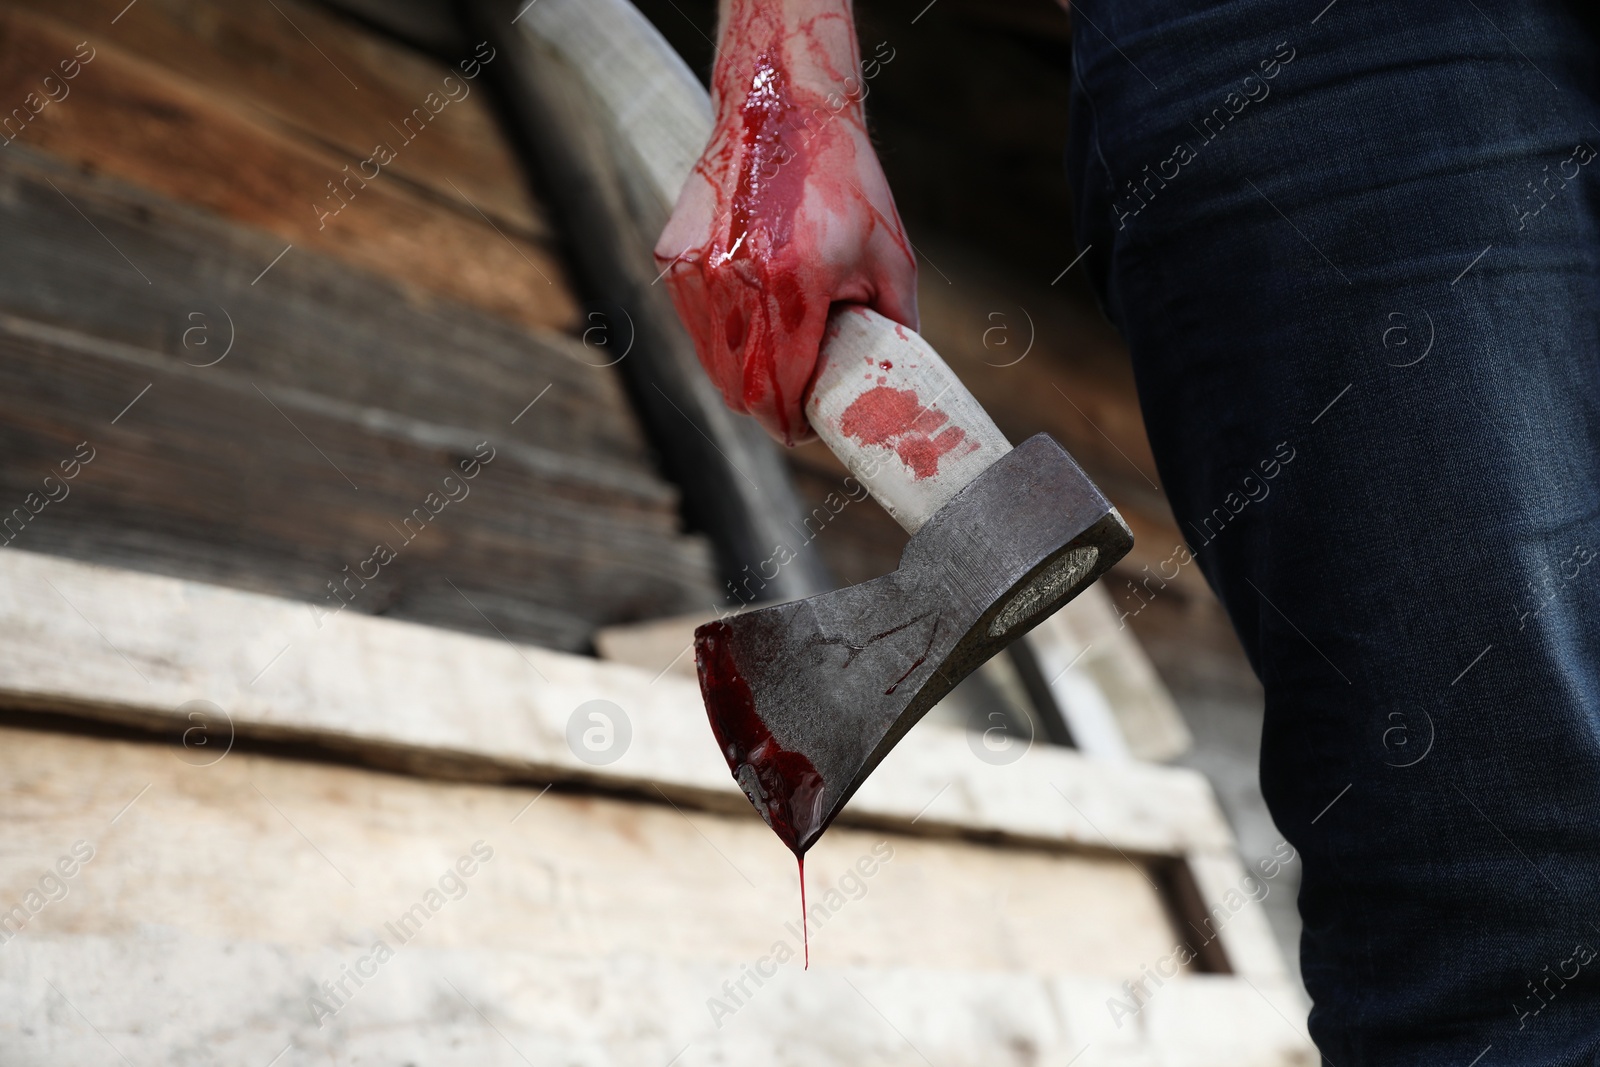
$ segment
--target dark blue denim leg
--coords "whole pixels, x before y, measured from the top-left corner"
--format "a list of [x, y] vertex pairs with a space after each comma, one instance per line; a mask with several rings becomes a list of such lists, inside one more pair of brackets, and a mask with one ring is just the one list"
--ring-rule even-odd
[[1303, 856], [1303, 973], [1314, 1002], [1310, 1031], [1334, 1066], [1600, 1063], [1600, 164], [1599, 50], [1587, 16], [1549, 0], [1237, 0], [1225, 3], [1076, 0], [1075, 85], [1070, 158], [1086, 264], [1132, 351], [1145, 418], [1165, 484], [1196, 561], [1220, 596], [1266, 689], [1262, 787], [1278, 825]]

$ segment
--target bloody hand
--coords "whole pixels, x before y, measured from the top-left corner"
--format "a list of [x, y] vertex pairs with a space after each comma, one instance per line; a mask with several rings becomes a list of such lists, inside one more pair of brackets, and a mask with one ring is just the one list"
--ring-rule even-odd
[[863, 122], [867, 82], [886, 62], [879, 54], [860, 64], [848, 0], [732, 0], [726, 12], [712, 90], [716, 122], [711, 140], [691, 175], [655, 251], [679, 314], [693, 337], [699, 358], [731, 408], [752, 414], [776, 437], [790, 445], [814, 436], [802, 411], [832, 303], [862, 303], [913, 329], [917, 327], [915, 260]]

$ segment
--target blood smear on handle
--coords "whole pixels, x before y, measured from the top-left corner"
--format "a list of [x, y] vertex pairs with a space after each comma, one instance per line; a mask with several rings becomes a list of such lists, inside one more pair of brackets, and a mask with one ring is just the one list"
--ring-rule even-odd
[[865, 444], [892, 447], [917, 481], [937, 474], [940, 459], [966, 442], [966, 433], [958, 426], [946, 426], [948, 416], [922, 403], [914, 390], [879, 385], [862, 393], [845, 409], [839, 427], [845, 435]]

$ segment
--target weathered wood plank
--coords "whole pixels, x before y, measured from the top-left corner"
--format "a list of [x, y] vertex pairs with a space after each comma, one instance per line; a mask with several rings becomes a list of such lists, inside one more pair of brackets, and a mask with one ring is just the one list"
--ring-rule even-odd
[[19, 904], [63, 854], [90, 855], [3, 947], [9, 963], [0, 973], [0, 1059], [99, 1062], [111, 1048], [134, 1063], [363, 1061], [441, 1064], [806, 1064], [1064, 1064], [1091, 1045], [1086, 1063], [1146, 1067], [1286, 1067], [1314, 1062], [1302, 1038], [1274, 1014], [1299, 1010], [1281, 985], [1178, 972], [1129, 1020], [1108, 1010], [1125, 981], [1170, 953], [1176, 936], [1140, 871], [1115, 858], [836, 830], [810, 854], [813, 969], [801, 971], [794, 871], [789, 857], [753, 818], [680, 813], [667, 806], [521, 789], [419, 782], [373, 772], [232, 753], [208, 767], [180, 761], [194, 750], [0, 729], [0, 792], [9, 827], [0, 844], [0, 906]]
[[[165, 195], [269, 232], [301, 248], [313, 248], [367, 270], [394, 278], [419, 293], [443, 295], [530, 326], [566, 329], [578, 323], [578, 308], [559, 260], [544, 245], [440, 207], [435, 199], [384, 175], [364, 182], [349, 155], [311, 144], [302, 137], [249, 121], [208, 91], [118, 48], [113, 34], [100, 33], [89, 44], [94, 56], [68, 84], [71, 94], [4, 132], [13, 142], [30, 145], [81, 166], [110, 173]], [[0, 9], [0, 99], [22, 101], [41, 92], [41, 76], [59, 60], [73, 57], [82, 35], [15, 8]], [[413, 146], [393, 129], [373, 134], [402, 156]], [[427, 138], [431, 128], [454, 119], [448, 105], [409, 140]]]
[[287, 0], [266, 4], [226, 4], [208, 0], [143, 0], [120, 17], [127, 0], [8, 0], [9, 4], [113, 45], [183, 78], [256, 122], [290, 131], [302, 139], [344, 153], [352, 164], [371, 155], [375, 142], [392, 137], [388, 122], [399, 122], [449, 75], [466, 84], [466, 96], [449, 104], [449, 119], [432, 126], [386, 168], [390, 176], [432, 193], [439, 203], [480, 222], [468, 200], [509, 231], [533, 238], [550, 236], [544, 209], [533, 201], [525, 176], [478, 81], [466, 82], [453, 63], [473, 57], [473, 45], [463, 41], [444, 64], [379, 36], [316, 5]]
[[[1118, 615], [1103, 587], [1097, 586], [1085, 592], [1041, 624], [1027, 639], [1027, 647], [1041, 675], [1032, 681], [1036, 699], [1052, 700], [1077, 730], [1077, 721], [1071, 713], [1074, 702], [1091, 705], [1098, 699], [1108, 710], [1111, 724], [1129, 757], [1160, 762], [1175, 759], [1189, 749], [1193, 740], [1171, 698], [1134, 635], [1119, 622]], [[1084, 692], [1084, 687], [1094, 691], [1095, 697]]]
[[[594, 462], [610, 461], [641, 473], [651, 469], [649, 452], [621, 383], [600, 353], [553, 331], [527, 329], [445, 299], [419, 300], [402, 286], [310, 250], [296, 249], [261, 274], [284, 247], [273, 237], [104, 176], [85, 175], [19, 143], [0, 151], [0, 239], [8, 253], [0, 267], [0, 311], [143, 348], [218, 375], [318, 392], [332, 399], [532, 444]], [[510, 421], [548, 386], [550, 393], [513, 426]]]
[[[596, 625], [693, 607], [711, 596], [710, 560], [702, 542], [679, 534], [672, 490], [638, 471], [334, 402], [311, 394], [178, 365], [139, 350], [12, 319], [0, 319], [0, 444], [8, 458], [0, 478], [13, 546], [102, 559], [300, 597], [327, 610], [384, 613], [571, 648], [583, 647]], [[42, 506], [28, 498], [82, 440], [95, 452], [62, 500]], [[459, 467], [492, 456], [468, 482]]]
[[[159, 729], [183, 722], [178, 706], [196, 697], [214, 701], [231, 715], [236, 729], [259, 736], [308, 738], [426, 773], [496, 779], [587, 781], [618, 788], [664, 789], [676, 800], [738, 812], [750, 811], [711, 739], [697, 687], [690, 680], [562, 653], [348, 612], [318, 620], [302, 603], [14, 550], [0, 553], [0, 694], [9, 706], [64, 711]], [[1035, 746], [1014, 764], [996, 766], [975, 757], [964, 732], [929, 724], [913, 730], [845, 809], [841, 821], [939, 833], [972, 833], [1056, 847], [1103, 849], [1172, 857], [1231, 848], [1231, 838], [1204, 777], [1193, 771], [1149, 765], [1103, 765], [1056, 746]], [[614, 702], [631, 723], [631, 741], [615, 762], [597, 766], [580, 757], [566, 741], [569, 719], [580, 704], [598, 697]]]
[[[788, 864], [716, 758], [693, 684], [579, 657], [347, 613], [314, 623], [301, 606], [267, 597], [12, 551], [0, 555], [0, 707], [46, 710], [169, 732], [176, 748], [158, 759], [184, 774], [225, 748], [229, 737], [303, 742], [369, 762], [447, 778], [586, 783], [730, 815], [728, 822], [681, 810], [661, 818], [693, 821], [696, 842], [709, 841], [764, 885]], [[1027, 950], [984, 940], [1013, 928], [1012, 908], [1079, 930], [1078, 916], [1061, 916], [1061, 901], [1053, 872], [1140, 871], [1147, 858], [1171, 857], [1193, 872], [1201, 911], [1220, 916], [1211, 935], [1234, 973], [1161, 986], [1132, 1026], [1108, 1009], [1121, 983], [1085, 981], [1083, 970], [1097, 965], [1075, 956], [1041, 988], [1011, 986], [1014, 997], [1074, 994], [1045, 1015], [1086, 1029], [1061, 1054], [1071, 1057], [1088, 1037], [1141, 1063], [1298, 1063], [1306, 1048], [1291, 1026], [1211, 1026], [1217, 1018], [1241, 1021], [1303, 1012], [1263, 923], [1238, 896], [1240, 870], [1210, 790], [1194, 772], [1139, 765], [1107, 767], [1058, 749], [1035, 747], [1016, 763], [999, 767], [975, 759], [962, 732], [926, 724], [913, 731], [848, 807], [840, 824], [920, 837], [981, 836], [1018, 887], [1036, 883], [1008, 866], [1021, 849], [1043, 895], [1015, 889], [998, 920], [979, 921], [976, 894], [952, 917], [922, 924], [914, 907], [894, 909], [905, 922], [865, 920], [894, 942], [877, 962], [902, 957], [918, 965], [883, 973], [889, 984], [928, 985], [934, 1002], [979, 1011], [961, 1040], [982, 1040], [981, 1018], [998, 1018], [980, 989], [955, 976], [968, 954], [1001, 951], [1000, 970], [1031, 969]], [[283, 791], [322, 832], [337, 800], [373, 796], [384, 822], [319, 837], [323, 851], [361, 848], [380, 858], [345, 873], [359, 885], [384, 878], [384, 860], [409, 852], [396, 838], [434, 825], [368, 787], [305, 787]], [[614, 723], [629, 722], [632, 740], [613, 763], [594, 765], [568, 739], [574, 710], [595, 698], [610, 701]], [[517, 959], [516, 968], [537, 968], [559, 984], [602, 979], [607, 950], [591, 927], [584, 964], [565, 953]], [[923, 909], [947, 907], [971, 882], [931, 862], [906, 866]], [[305, 850], [274, 869], [312, 870], [305, 889], [286, 887], [288, 913], [340, 889], [338, 876]], [[1153, 929], [1160, 946], [1138, 962], [1154, 968], [1194, 936], [1164, 923], [1141, 924], [1131, 936], [1140, 946]], [[172, 973], [202, 967], [212, 953], [250, 949], [224, 938], [158, 957]], [[590, 906], [583, 878], [572, 878], [556, 902], [573, 913], [564, 922], [614, 921]], [[181, 748], [183, 731], [194, 726], [183, 705], [198, 698], [224, 709], [203, 731], [209, 745]], [[635, 954], [638, 996], [708, 973], [660, 970]], [[63, 967], [83, 952], [134, 952], [77, 929], [90, 939], [37, 961]], [[526, 890], [555, 883], [549, 851], [534, 849], [541, 876], [521, 877], [518, 916], [528, 912]], [[632, 811], [610, 824], [635, 840], [659, 843], [667, 836]], [[533, 821], [552, 809], [523, 809], [537, 792], [507, 800], [499, 818]], [[480, 986], [508, 1016], [530, 1010], [511, 988]], [[923, 938], [929, 928], [957, 931], [944, 943], [907, 951], [895, 939]], [[677, 883], [671, 858], [651, 848], [652, 881]], [[811, 854], [813, 874], [837, 845], [855, 839], [841, 829]], [[667, 939], [663, 951], [679, 962], [712, 950]], [[1030, 1010], [1024, 1030], [1039, 1047], [1058, 1047]], [[104, 783], [115, 776], [77, 761], [76, 783]], [[285, 978], [274, 1004], [291, 1005], [307, 988]], [[1123, 911], [1095, 904], [1085, 914], [1115, 927]], [[1152, 1061], [1133, 1056], [1151, 1038], [1169, 1049]], [[693, 863], [731, 882], [737, 875], [704, 856]], [[715, 908], [737, 926], [745, 912], [726, 905], [723, 889]], [[1074, 868], [1075, 857], [1099, 856], [1112, 866]], [[339, 943], [308, 925], [307, 945]], [[480, 821], [495, 804], [485, 798], [469, 806]], [[841, 1048], [877, 1047], [854, 1032]], [[642, 882], [636, 874], [620, 882], [625, 893]], [[46, 798], [38, 806], [84, 811]], [[408, 988], [405, 997], [429, 997], [429, 988]], [[715, 892], [690, 878], [691, 894]], [[698, 991], [684, 1012], [703, 1010]]]
[[323, 0], [326, 6], [358, 19], [413, 47], [435, 56], [453, 56], [468, 48], [466, 30], [449, 0]]
[[[74, 933], [115, 930], [117, 911], [129, 916], [170, 906], [179, 869], [207, 867], [219, 893], [190, 913], [191, 927], [234, 936], [251, 933], [237, 922], [237, 894], [252, 894], [263, 912], [253, 932], [264, 941], [298, 941], [297, 922], [327, 922], [270, 872], [291, 868], [343, 904], [394, 901], [400, 911], [474, 840], [484, 839], [496, 853], [483, 881], [470, 881], [473, 910], [461, 909], [456, 932], [489, 942], [502, 922], [501, 947], [561, 954], [608, 954], [639, 945], [646, 954], [734, 964], [765, 954], [786, 923], [801, 926], [795, 860], [752, 815], [681, 814], [666, 803], [553, 791], [512, 823], [538, 789], [431, 782], [360, 769], [288, 761], [241, 751], [199, 768], [196, 748], [89, 738], [0, 727], [5, 803], [14, 828], [0, 847], [0, 893], [19, 887], [9, 880], [53, 846], [66, 821], [104, 811], [104, 867], [90, 862], [84, 878], [122, 862], [129, 885], [119, 899], [90, 895], [41, 921], [39, 928]], [[1159, 895], [1136, 868], [1110, 855], [992, 848], [971, 842], [887, 835], [848, 829], [809, 856], [809, 888], [818, 904], [862, 855], [880, 861], [863, 898], [819, 926], [814, 962], [858, 966], [1053, 971], [1117, 978], [1168, 950], [1175, 935]], [[555, 888], [582, 885], [594, 930], [575, 929]], [[326, 866], [255, 794], [252, 783], [310, 836], [332, 863]], [[114, 828], [105, 822], [152, 780], [155, 785]], [[206, 860], [182, 855], [212, 841], [230, 855]], [[1010, 890], [1003, 914], [983, 916]], [[518, 898], [533, 906], [511, 919]], [[636, 880], [644, 869], [654, 873], [649, 887]], [[902, 908], [920, 895], [914, 914]], [[167, 878], [139, 878], [166, 869]]]

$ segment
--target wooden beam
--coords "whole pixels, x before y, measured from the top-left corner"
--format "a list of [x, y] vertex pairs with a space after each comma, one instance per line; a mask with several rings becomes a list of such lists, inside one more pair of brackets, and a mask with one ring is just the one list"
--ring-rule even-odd
[[110, 1047], [133, 1063], [179, 1063], [197, 1047], [216, 1062], [579, 1063], [693, 1066], [747, 1061], [926, 1067], [928, 1062], [1021, 1067], [1072, 1060], [1140, 1067], [1308, 1067], [1314, 1054], [1286, 1017], [1303, 1010], [1282, 982], [1175, 970], [1133, 1015], [1112, 1013], [1124, 982], [1160, 965], [1188, 935], [1174, 928], [1141, 869], [1115, 856], [1039, 851], [837, 828], [808, 855], [812, 970], [804, 971], [793, 860], [753, 817], [715, 815], [561, 791], [448, 784], [236, 752], [206, 766], [195, 750], [0, 728], [0, 798], [8, 823], [0, 845], [0, 909], [22, 904], [45, 872], [77, 848], [65, 892], [2, 936], [8, 965], [0, 971], [0, 1057], [9, 1062], [105, 1062]]
[[[0, 554], [0, 707], [47, 711], [167, 733], [175, 748], [153, 759], [171, 772], [163, 779], [135, 754], [30, 758], [21, 741], [0, 745], [28, 767], [69, 764], [55, 779], [95, 793], [110, 814], [147, 783], [200, 793], [220, 836], [294, 879], [243, 880], [266, 890], [247, 911], [258, 934], [221, 932], [200, 912], [180, 951], [192, 962], [157, 954], [155, 966], [195, 973], [218, 966], [215, 953], [282, 952], [261, 919], [295, 924], [293, 901], [315, 901], [321, 917], [346, 876], [406, 908], [391, 882], [396, 854], [440, 855], [436, 829], [460, 800], [462, 827], [550, 817], [527, 855], [544, 873], [515, 864], [514, 893], [549, 885], [555, 915], [540, 919], [527, 900], [493, 908], [494, 951], [563, 982], [601, 980], [606, 951], [589, 940], [569, 951], [517, 955], [539, 922], [595, 921], [612, 933], [642, 926], [594, 907], [579, 866], [614, 854], [594, 840], [619, 833], [648, 851], [652, 886], [695, 886], [696, 880], [661, 875], [685, 847], [708, 840], [724, 857], [692, 860], [720, 923], [758, 929], [769, 920], [723, 903], [739, 871], [718, 872], [724, 859], [748, 868], [745, 876], [786, 896], [785, 862], [710, 746], [694, 683], [541, 649], [347, 613], [315, 621], [300, 603], [14, 551]], [[1064, 973], [1041, 973], [974, 925], [975, 912], [860, 935], [882, 946], [884, 969], [863, 958], [858, 984], [875, 976], [996, 1017], [965, 976], [966, 962], [1000, 950], [1004, 974], [1041, 976], [1007, 987], [1030, 1003], [1045, 988], [1064, 999], [1023, 1027], [1036, 1043], [1071, 1057], [1091, 1035], [1130, 1054], [1127, 1062], [1309, 1064], [1307, 1043], [1292, 1025], [1240, 1027], [1239, 1020], [1303, 1013], [1261, 910], [1245, 900], [1273, 890], [1272, 873], [1243, 870], [1208, 785], [1196, 772], [1136, 764], [1107, 766], [1046, 745], [1003, 767], [976, 759], [964, 732], [925, 724], [912, 732], [859, 793], [810, 863], [831, 872], [870, 829], [909, 849], [924, 839], [986, 841], [979, 852], [925, 852], [907, 889], [923, 903], [891, 906], [895, 915], [948, 906], [993, 858], [998, 879], [1016, 888], [1068, 876], [1082, 894], [1127, 878], [1120, 903], [1084, 899], [1085, 911], [1139, 946], [1152, 933], [1169, 963], [1178, 945], [1199, 943], [1231, 973], [1175, 981], [1141, 1009], [1141, 1025], [1123, 1028], [1107, 1006], [1121, 984], [1085, 978], [1099, 964], [1054, 947]], [[327, 768], [307, 773], [239, 753], [202, 769], [232, 739], [303, 743], [360, 762], [442, 779], [586, 785], [600, 794], [571, 803], [537, 791], [434, 789], [403, 803], [392, 787]], [[721, 982], [723, 968], [692, 963], [717, 954], [692, 927], [674, 927], [678, 941], [623, 937], [622, 944], [647, 946], [630, 974], [629, 1018], [676, 1018], [682, 1007], [657, 1007], [648, 990]], [[62, 801], [59, 785], [18, 787], [28, 807], [6, 800], [25, 845], [67, 835], [61, 812], [84, 812], [97, 804]], [[150, 840], [126, 851], [170, 871], [178, 855], [202, 856], [209, 872], [236, 869], [194, 841], [192, 815], [159, 813]], [[631, 737], [618, 759], [597, 766], [570, 740], [575, 711], [597, 699]], [[1130, 907], [1145, 907], [1162, 858], [1182, 864], [1196, 899], [1167, 922], [1124, 925]], [[18, 943], [38, 964], [63, 967], [113, 946], [91, 925], [69, 944]], [[280, 827], [276, 844], [237, 829], [284, 816], [310, 825], [331, 866]], [[293, 811], [243, 813], [230, 775], [243, 777]], [[508, 1018], [548, 1018], [548, 997], [534, 1014], [505, 987], [478, 986]], [[963, 945], [953, 957], [905, 947], [905, 939], [935, 927]], [[272, 982], [303, 989], [295, 975], [333, 960], [326, 949], [309, 949]], [[222, 710], [202, 720], [210, 749], [182, 742], [198, 699]], [[643, 858], [619, 860], [631, 873], [595, 880], [628, 888], [612, 902], [636, 899]], [[924, 887], [947, 862], [966, 868], [930, 904]], [[201, 900], [228, 900], [223, 882], [176, 879]], [[823, 999], [809, 1030], [826, 1031], [848, 1002]], [[606, 793], [669, 802], [677, 811], [604, 801]], [[1087, 928], [1046, 905], [1058, 938]], [[326, 945], [339, 940], [301, 923], [295, 944]], [[1071, 1039], [1037, 1027], [1065, 1011]], [[130, 959], [151, 948], [138, 939], [115, 943]], [[655, 829], [689, 820], [695, 836]], [[129, 1017], [148, 1005], [124, 992]], [[583, 842], [555, 850], [551, 833]], [[960, 1040], [994, 1041], [981, 1027]], [[660, 922], [684, 922], [676, 904]], [[782, 919], [793, 898], [769, 906]]]
[[[702, 542], [680, 535], [672, 490], [636, 469], [336, 402], [307, 392], [189, 367], [146, 351], [16, 319], [0, 317], [0, 438], [9, 460], [0, 473], [12, 545], [118, 562], [300, 597], [297, 615], [329, 610], [385, 613], [580, 649], [598, 624], [692, 608], [712, 595], [709, 561]], [[59, 502], [38, 505], [45, 478], [82, 443], [95, 453]]]
[[298, 0], [273, 0], [273, 4], [220, 4], [210, 0], [143, 0], [122, 14], [127, 0], [6, 0], [11, 4], [62, 26], [93, 35], [191, 85], [254, 124], [283, 131], [304, 142], [340, 152], [352, 164], [371, 155], [375, 142], [393, 137], [388, 122], [398, 123], [448, 76], [454, 76], [466, 93], [397, 156], [385, 172], [475, 223], [482, 223], [473, 204], [508, 232], [534, 240], [548, 239], [552, 232], [543, 205], [537, 204], [481, 81], [464, 79], [456, 63], [473, 58], [475, 42], [460, 41], [439, 61], [372, 34], [350, 20]]
[[447, 58], [457, 55], [470, 44], [451, 0], [323, 0], [326, 6], [358, 19], [411, 46], [433, 56]]
[[[237, 729], [255, 736], [310, 739], [417, 771], [490, 780], [585, 781], [617, 789], [662, 789], [677, 800], [748, 814], [749, 808], [709, 738], [697, 687], [686, 679], [533, 647], [348, 612], [318, 619], [303, 603], [14, 550], [0, 553], [0, 632], [9, 653], [0, 667], [0, 692], [9, 706], [56, 710], [165, 730], [184, 721], [178, 707], [190, 699], [211, 699], [227, 711]], [[1039, 844], [1180, 857], [1194, 850], [1228, 852], [1231, 838], [1204, 777], [1193, 771], [1148, 765], [1103, 765], [1053, 746], [1035, 746], [1020, 762], [998, 767], [974, 758], [964, 731], [928, 727], [914, 730], [852, 801], [843, 821], [906, 830], [979, 834]], [[567, 743], [568, 720], [579, 705], [598, 697], [618, 704], [631, 722], [632, 740], [620, 759], [599, 767], [581, 758]]]
[[[359, 173], [360, 157], [316, 143], [294, 131], [250, 120], [199, 83], [190, 82], [117, 46], [114, 34], [92, 33], [94, 57], [69, 84], [71, 94], [10, 133], [14, 144], [35, 147], [81, 167], [112, 174], [161, 194], [270, 233], [301, 250], [314, 249], [405, 285], [419, 303], [441, 295], [528, 326], [564, 329], [575, 327], [581, 316], [559, 260], [541, 241], [497, 232], [489, 222], [439, 208], [437, 199], [385, 174], [364, 182]], [[41, 67], [72, 57], [84, 33], [11, 7], [0, 9], [0, 95], [19, 102], [38, 90]], [[399, 158], [416, 142], [458, 117], [450, 104], [418, 132], [402, 135], [385, 122], [370, 131], [371, 142], [388, 144]]]
[[311, 250], [296, 249], [265, 270], [284, 248], [275, 238], [104, 176], [88, 175], [15, 143], [0, 156], [0, 234], [10, 255], [0, 267], [0, 312], [165, 355], [168, 366], [204, 369], [214, 376], [315, 392], [332, 400], [517, 441], [653, 477], [652, 459], [615, 372], [591, 348], [550, 330], [529, 330], [449, 300], [417, 301], [405, 287]]

